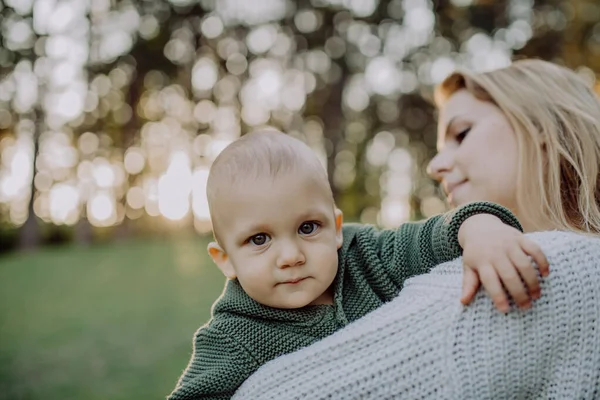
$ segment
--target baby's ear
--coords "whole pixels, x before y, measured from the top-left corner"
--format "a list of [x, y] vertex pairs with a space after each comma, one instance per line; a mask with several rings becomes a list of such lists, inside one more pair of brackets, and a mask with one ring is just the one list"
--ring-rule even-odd
[[226, 277], [230, 279], [236, 279], [236, 274], [232, 264], [229, 258], [223, 248], [216, 242], [210, 242], [207, 249], [210, 256], [214, 262]]
[[336, 231], [336, 242], [338, 250], [342, 246], [343, 242], [343, 232], [342, 228], [343, 224], [343, 215], [342, 211], [336, 208], [334, 212], [335, 217]]

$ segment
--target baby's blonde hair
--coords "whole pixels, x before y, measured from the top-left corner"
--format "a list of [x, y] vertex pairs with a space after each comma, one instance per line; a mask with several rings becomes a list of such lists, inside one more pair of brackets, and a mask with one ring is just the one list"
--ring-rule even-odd
[[438, 107], [442, 106], [452, 94], [464, 88], [479, 99], [491, 102], [505, 114], [516, 134], [519, 148], [517, 191], [517, 206], [536, 230], [558, 229], [598, 235], [600, 231], [600, 99], [585, 80], [569, 69], [542, 60], [519, 60], [504, 68], [484, 73], [456, 72], [444, 80], [436, 89], [435, 100]]
[[226, 147], [217, 157], [213, 163], [210, 170], [207, 183], [207, 194], [209, 209], [213, 226], [213, 234], [218, 242], [217, 225], [218, 225], [215, 210], [221, 196], [225, 194], [223, 190], [249, 180], [264, 179], [275, 179], [283, 176], [308, 174], [321, 189], [326, 191], [333, 204], [333, 195], [328, 180], [326, 170], [313, 150], [303, 142], [279, 131], [265, 130], [246, 134]]

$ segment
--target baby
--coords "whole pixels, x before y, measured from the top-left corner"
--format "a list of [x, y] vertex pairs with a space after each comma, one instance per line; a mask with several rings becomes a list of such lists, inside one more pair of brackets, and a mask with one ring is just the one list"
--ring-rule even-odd
[[[246, 378], [268, 361], [311, 344], [329, 335], [394, 298], [409, 277], [428, 272], [433, 266], [459, 257], [464, 252], [485, 265], [493, 264], [500, 252], [522, 251], [516, 240], [523, 240], [518, 221], [507, 209], [492, 203], [473, 203], [423, 222], [405, 223], [397, 229], [380, 231], [370, 226], [343, 223], [342, 212], [336, 208], [325, 170], [312, 150], [302, 142], [280, 132], [265, 131], [247, 134], [226, 148], [215, 160], [208, 179], [207, 191], [215, 241], [208, 245], [209, 255], [228, 279], [224, 292], [213, 306], [211, 320], [195, 333], [192, 359], [169, 399], [229, 399]], [[531, 254], [540, 263], [546, 261], [537, 254]]]

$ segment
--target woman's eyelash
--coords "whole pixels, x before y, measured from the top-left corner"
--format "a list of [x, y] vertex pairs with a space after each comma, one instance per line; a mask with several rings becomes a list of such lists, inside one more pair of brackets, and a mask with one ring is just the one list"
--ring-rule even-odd
[[456, 139], [458, 142], [462, 142], [470, 130], [472, 128], [467, 128], [461, 131], [456, 135]]

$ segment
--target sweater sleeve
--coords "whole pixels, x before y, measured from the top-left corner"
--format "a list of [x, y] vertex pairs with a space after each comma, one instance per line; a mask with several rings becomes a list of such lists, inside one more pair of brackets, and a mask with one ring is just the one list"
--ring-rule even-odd
[[452, 260], [462, 255], [462, 249], [458, 241], [458, 231], [463, 222], [470, 217], [477, 214], [490, 214], [495, 216], [505, 223], [522, 231], [522, 227], [516, 217], [505, 207], [490, 202], [473, 202], [460, 207], [447, 213], [432, 217], [424, 221], [403, 223], [398, 229], [382, 231], [378, 241], [379, 253], [385, 268], [391, 268], [392, 273], [400, 283], [412, 276], [418, 275], [427, 272], [436, 265]]
[[230, 399], [236, 390], [259, 366], [247, 350], [232, 337], [213, 327], [208, 326], [200, 329], [195, 334], [192, 358], [172, 393], [168, 396], [168, 400], [183, 400], [202, 399], [221, 400]]

